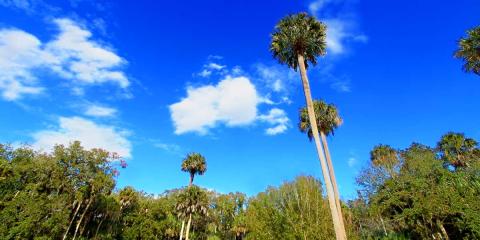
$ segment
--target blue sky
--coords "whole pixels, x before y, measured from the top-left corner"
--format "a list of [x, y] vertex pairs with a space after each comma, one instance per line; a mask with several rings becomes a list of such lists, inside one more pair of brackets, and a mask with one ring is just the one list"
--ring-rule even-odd
[[196, 184], [222, 192], [240, 191], [251, 195], [301, 174], [322, 175], [313, 144], [297, 130], [297, 110], [305, 104], [298, 74], [274, 61], [268, 49], [271, 33], [276, 22], [289, 13], [307, 11], [326, 23], [329, 28], [327, 37], [328, 53], [309, 73], [314, 98], [320, 98], [337, 105], [344, 122], [329, 142], [342, 198], [355, 197], [355, 177], [360, 169], [368, 163], [370, 149], [379, 142], [403, 149], [414, 141], [432, 145], [447, 131], [463, 132], [470, 137], [480, 139], [478, 124], [480, 97], [480, 77], [461, 72], [461, 62], [452, 57], [457, 41], [467, 29], [480, 24], [478, 13], [480, 2], [474, 0], [444, 1], [383, 1], [323, 0], [301, 1], [176, 1], [152, 2], [71, 0], [67, 1], [0, 0], [0, 142], [27, 143], [40, 150], [49, 151], [54, 143], [66, 143], [79, 138], [87, 148], [100, 147], [117, 152], [127, 158], [128, 168], [122, 169], [118, 181], [119, 187], [130, 185], [150, 193], [158, 193], [185, 185], [189, 177], [179, 169], [181, 161], [186, 154], [193, 151], [202, 153], [208, 161], [208, 173], [196, 179]]

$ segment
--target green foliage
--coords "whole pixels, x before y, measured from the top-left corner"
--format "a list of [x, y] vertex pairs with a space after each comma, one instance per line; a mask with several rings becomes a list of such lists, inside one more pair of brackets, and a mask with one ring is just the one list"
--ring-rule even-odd
[[461, 59], [464, 63], [463, 67], [464, 71], [469, 72], [476, 73], [474, 74], [480, 75], [480, 27], [476, 27], [467, 31], [467, 37], [460, 39], [459, 44], [459, 49], [455, 53], [455, 57]]
[[[372, 152], [372, 163], [360, 176], [359, 182], [366, 194], [362, 194], [359, 199], [350, 204], [354, 213], [358, 231], [366, 238], [377, 238], [384, 237], [388, 239], [392, 236], [402, 236], [417, 239], [435, 238], [440, 239], [476, 239], [480, 238], [480, 202], [478, 198], [480, 194], [480, 180], [479, 155], [474, 154], [479, 150], [475, 141], [464, 137], [463, 134], [448, 133], [442, 137], [435, 149], [415, 143], [398, 154], [390, 147], [383, 145], [377, 146]], [[377, 178], [369, 178], [363, 176], [379, 176], [371, 173], [378, 173], [378, 165], [383, 166], [385, 162], [391, 165], [393, 159], [398, 157], [398, 171], [393, 175], [384, 175], [380, 182]], [[459, 159], [469, 159], [467, 164], [458, 164]], [[455, 164], [451, 167], [450, 163]]]
[[[328, 104], [321, 100], [314, 100], [313, 103], [314, 112], [315, 112], [318, 129], [319, 132], [322, 132], [326, 135], [334, 134], [334, 130], [340, 126], [343, 121], [338, 114], [336, 107], [332, 104]], [[302, 133], [306, 133], [310, 141], [313, 139], [313, 134], [310, 123], [307, 109], [308, 108], [304, 107], [299, 110], [299, 124], [298, 122], [299, 129]]]
[[273, 239], [330, 239], [334, 238], [334, 233], [327, 203], [322, 194], [321, 183], [312, 177], [298, 177], [295, 181], [285, 183], [278, 188], [270, 188], [265, 192], [260, 193], [249, 201], [246, 217], [247, 228], [248, 230], [247, 239], [260, 239], [264, 240]]
[[271, 36], [272, 40], [270, 46], [270, 50], [275, 58], [279, 60], [280, 63], [285, 64], [296, 70], [298, 66], [298, 56], [301, 55], [305, 58], [305, 65], [307, 69], [310, 63], [314, 65], [317, 63], [316, 58], [326, 54], [326, 25], [318, 21], [315, 17], [307, 15], [306, 13], [298, 13], [300, 14], [289, 15], [280, 20], [275, 27], [275, 31]]

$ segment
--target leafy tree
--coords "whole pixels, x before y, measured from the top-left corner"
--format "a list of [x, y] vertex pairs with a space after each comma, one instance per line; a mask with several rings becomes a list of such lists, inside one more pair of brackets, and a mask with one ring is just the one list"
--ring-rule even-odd
[[300, 176], [291, 182], [287, 182], [278, 188], [270, 188], [251, 199], [248, 206], [246, 214], [246, 220], [248, 232], [246, 239], [260, 239], [264, 240], [275, 239], [333, 239], [334, 233], [330, 226], [332, 223], [329, 217], [327, 203], [322, 195], [321, 183], [312, 177]]
[[326, 54], [326, 26], [313, 17], [303, 13], [293, 15], [287, 16], [278, 22], [272, 35], [272, 39], [270, 49], [274, 57], [281, 63], [287, 65], [295, 70], [300, 69], [300, 72], [307, 105], [307, 110], [310, 124], [312, 129], [313, 137], [315, 141], [325, 183], [332, 217], [337, 239], [345, 239], [346, 235], [345, 230], [340, 217], [341, 214], [337, 208], [335, 199], [335, 195], [330, 177], [335, 174], [327, 169], [327, 163], [325, 159], [319, 137], [315, 111], [313, 104], [309, 83], [306, 71], [310, 64], [315, 65], [317, 62], [316, 58]]
[[463, 67], [464, 71], [469, 72], [476, 73], [474, 74], [480, 75], [480, 27], [476, 27], [467, 31], [467, 37], [460, 39], [459, 44], [459, 49], [456, 51], [454, 56], [457, 58], [462, 59], [463, 63], [464, 63]]

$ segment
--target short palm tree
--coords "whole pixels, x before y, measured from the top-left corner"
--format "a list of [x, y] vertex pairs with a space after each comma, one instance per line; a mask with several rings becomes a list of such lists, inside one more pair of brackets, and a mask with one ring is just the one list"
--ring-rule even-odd
[[202, 216], [206, 216], [208, 212], [208, 205], [209, 203], [207, 194], [201, 189], [198, 186], [192, 185], [182, 191], [178, 196], [176, 208], [178, 213], [180, 217], [184, 217], [189, 216], [189, 219], [186, 228], [185, 240], [189, 240], [189, 234], [191, 226], [192, 220], [192, 215], [197, 214]]
[[189, 185], [192, 185], [194, 180], [195, 175], [202, 175], [206, 172], [207, 168], [205, 157], [198, 153], [191, 153], [187, 155], [187, 156], [183, 161], [181, 166], [181, 170], [190, 174], [190, 180]]
[[307, 107], [308, 116], [320, 161], [323, 176], [326, 187], [333, 222], [337, 239], [346, 239], [346, 235], [345, 230], [341, 223], [338, 210], [335, 201], [335, 195], [330, 177], [334, 172], [329, 173], [327, 169], [327, 164], [320, 141], [317, 123], [315, 120], [315, 116], [309, 83], [306, 71], [310, 64], [315, 66], [317, 57], [321, 56], [326, 54], [326, 25], [305, 13], [294, 14], [287, 16], [279, 21], [275, 28], [272, 38], [270, 49], [274, 57], [281, 63], [287, 65], [295, 70], [300, 69], [300, 71]]
[[[319, 100], [313, 100], [313, 107], [316, 114], [316, 122], [318, 127], [318, 131], [321, 137], [321, 141], [326, 157], [329, 172], [333, 174], [330, 175], [332, 181], [333, 189], [334, 189], [336, 206], [338, 210], [341, 223], [343, 226], [343, 218], [338, 188], [335, 176], [326, 136], [334, 134], [335, 129], [341, 125], [343, 121], [340, 117], [336, 108], [333, 104], [327, 104], [326, 102]], [[300, 109], [299, 114], [299, 129], [302, 133], [306, 133], [311, 142], [313, 138], [313, 133], [311, 125], [309, 119], [308, 111], [306, 107]]]
[[480, 76], [480, 26], [467, 31], [467, 37], [460, 39], [459, 44], [459, 49], [455, 53], [455, 57], [463, 60], [464, 64], [463, 67], [464, 71], [468, 72], [472, 72]]

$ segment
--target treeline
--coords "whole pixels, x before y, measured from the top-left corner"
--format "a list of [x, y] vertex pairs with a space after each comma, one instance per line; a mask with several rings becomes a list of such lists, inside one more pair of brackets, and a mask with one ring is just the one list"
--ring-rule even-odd
[[[206, 171], [205, 159], [199, 155], [189, 155], [180, 168], [190, 174], [192, 185], [168, 191], [156, 196], [127, 187], [115, 191], [115, 180], [118, 174], [117, 168], [127, 167], [119, 157], [99, 149], [87, 150], [82, 148], [78, 141], [68, 146], [57, 145], [52, 153], [39, 153], [27, 147], [13, 149], [7, 145], [0, 145], [0, 230], [0, 239], [179, 239], [181, 234], [189, 239], [256, 239], [260, 240], [293, 239], [335, 239], [327, 198], [324, 196], [321, 183], [313, 177], [301, 176], [278, 187], [271, 187], [251, 198], [242, 193], [219, 194], [193, 185], [193, 176]], [[480, 150], [476, 141], [456, 133], [448, 133], [442, 137], [436, 146], [431, 147], [415, 143], [406, 149], [398, 150], [386, 145], [378, 145], [371, 152], [371, 162], [360, 174], [357, 180], [360, 188], [358, 199], [341, 203], [349, 239], [480, 239]]]

